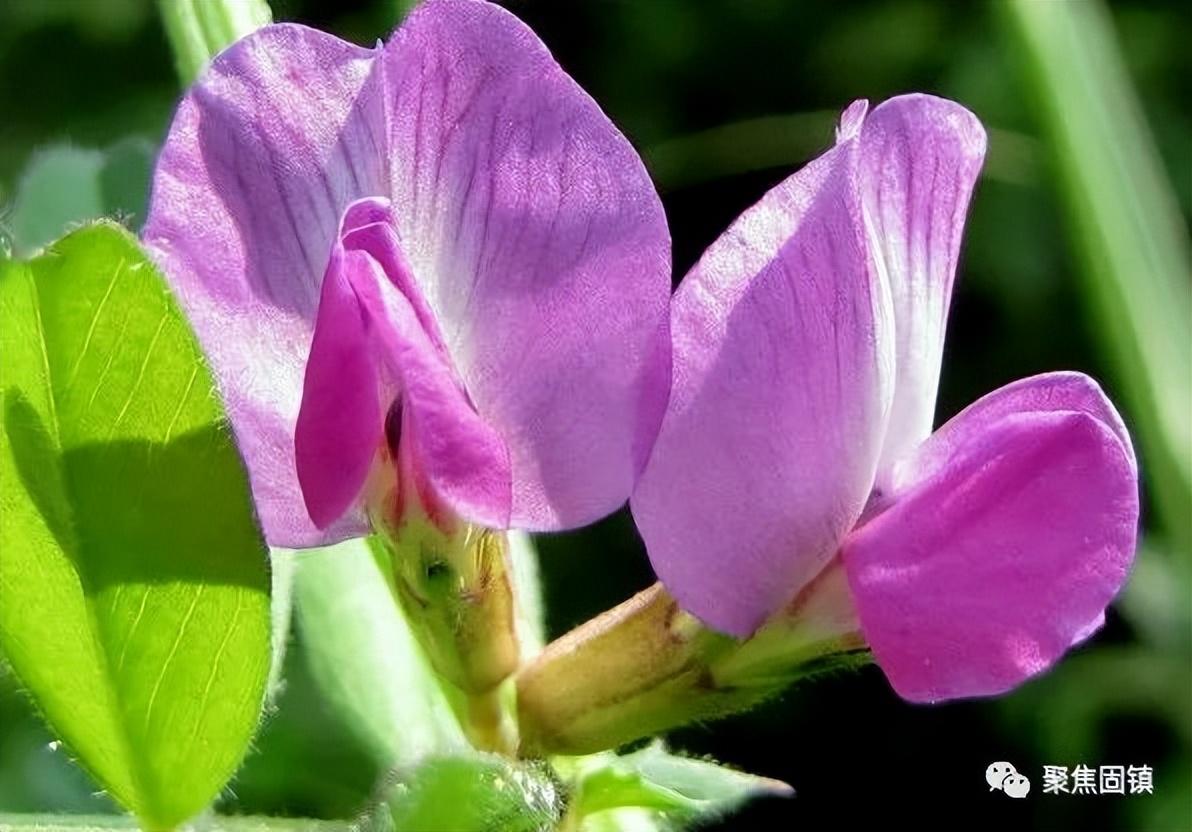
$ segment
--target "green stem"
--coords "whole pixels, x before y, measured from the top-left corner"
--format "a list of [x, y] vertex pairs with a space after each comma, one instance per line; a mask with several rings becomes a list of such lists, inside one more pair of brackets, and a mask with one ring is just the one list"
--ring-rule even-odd
[[511, 757], [517, 755], [517, 728], [510, 704], [510, 700], [505, 684], [486, 691], [467, 695], [465, 711], [461, 716], [461, 722], [473, 746], [482, 751], [487, 751]]
[[178, 73], [184, 85], [189, 85], [203, 70], [211, 58], [236, 40], [271, 22], [272, 16], [267, 0], [158, 0], [158, 8], [175, 60]]
[[1084, 262], [1081, 272], [1119, 384], [1128, 398], [1127, 418], [1139, 438], [1141, 456], [1164, 527], [1184, 555], [1192, 554], [1192, 353], [1188, 348], [1192, 323], [1192, 297], [1187, 280], [1192, 269], [1187, 233], [1116, 41], [1109, 12], [1101, 2], [1046, 2], [1015, 0], [994, 5], [1005, 14], [1008, 32], [1025, 54], [1029, 85], [1050, 143], [1075, 249]]

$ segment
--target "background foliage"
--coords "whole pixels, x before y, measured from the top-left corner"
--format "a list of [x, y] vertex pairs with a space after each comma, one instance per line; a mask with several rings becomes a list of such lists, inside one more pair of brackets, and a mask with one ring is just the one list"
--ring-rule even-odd
[[[873, 0], [845, 4], [784, 0], [587, 0], [570, 3], [510, 2], [641, 150], [659, 183], [672, 229], [677, 277], [743, 208], [830, 142], [834, 114], [852, 99], [920, 89], [956, 98], [974, 110], [991, 129], [989, 161], [974, 204], [950, 326], [939, 412], [941, 421], [982, 394], [1014, 378], [1053, 369], [1081, 369], [1102, 381], [1136, 434], [1146, 475], [1143, 549], [1130, 587], [1100, 634], [1051, 673], [1002, 700], [917, 708], [895, 698], [876, 667], [808, 685], [747, 716], [678, 733], [673, 744], [794, 785], [797, 798], [760, 801], [722, 827], [816, 828], [877, 814], [884, 822], [962, 818], [965, 826], [1060, 828], [1182, 830], [1192, 828], [1192, 513], [1187, 491], [1189, 429], [1180, 386], [1188, 384], [1188, 218], [1192, 212], [1192, 70], [1186, 4], [1148, 0], [1115, 2], [1106, 16], [1090, 0], [1039, 0], [1031, 5], [1069, 5], [1087, 25], [1062, 41], [1034, 42], [1023, 13], [1007, 0], [982, 4]], [[9, 0], [0, 7], [0, 231], [24, 251], [57, 235], [69, 217], [52, 213], [65, 199], [37, 199], [59, 191], [137, 227], [143, 207], [145, 151], [161, 140], [179, 90], [174, 66], [150, 0]], [[224, 810], [329, 817], [351, 813], [376, 781], [371, 752], [330, 707], [315, 652], [305, 650], [299, 626], [287, 653], [285, 682], [249, 759], [220, 802]], [[652, 576], [627, 512], [588, 529], [539, 541], [552, 638], [652, 582]], [[59, 752], [7, 677], [0, 676], [0, 812], [113, 808]], [[1150, 764], [1155, 768], [1156, 795], [1119, 798], [1033, 795], [1023, 802], [989, 794], [981, 773], [990, 761], [1009, 759], [1040, 788], [1042, 765]], [[365, 45], [385, 36], [402, 10], [399, 0], [273, 0], [274, 19], [303, 21]], [[66, 189], [36, 165], [48, 153], [66, 154], [74, 172]], [[1159, 194], [1131, 216], [1136, 186]], [[1153, 145], [1158, 163], [1139, 178], [1137, 164]], [[1142, 130], [1130, 129], [1135, 97]], [[1161, 425], [1167, 408], [1175, 410], [1174, 428]], [[1119, 51], [1127, 75], [1112, 76]]]

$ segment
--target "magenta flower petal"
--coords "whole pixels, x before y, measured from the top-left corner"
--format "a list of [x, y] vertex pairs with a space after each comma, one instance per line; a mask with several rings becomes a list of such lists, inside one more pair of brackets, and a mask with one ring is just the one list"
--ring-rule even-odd
[[1075, 372], [1052, 372], [1017, 380], [983, 396], [943, 426], [904, 463], [895, 467], [891, 480], [895, 493], [935, 474], [948, 465], [957, 447], [969, 441], [972, 435], [1016, 414], [1035, 412], [1077, 412], [1084, 413], [1098, 420], [1117, 437], [1135, 475], [1137, 467], [1133, 446], [1125, 426], [1119, 414], [1096, 382], [1086, 374]]
[[389, 91], [392, 198], [402, 244], [441, 329], [446, 346], [477, 410], [501, 437], [511, 456], [513, 497], [512, 524], [524, 529], [551, 529], [581, 525], [607, 514], [627, 498], [665, 407], [668, 366], [669, 238], [661, 204], [637, 154], [594, 102], [560, 68], [533, 32], [496, 5], [458, 0], [432, 0], [417, 7], [387, 46], [384, 63]]
[[295, 428], [296, 470], [309, 515], [319, 529], [327, 528], [350, 508], [359, 496], [382, 439], [384, 417], [379, 389], [381, 385], [378, 362], [366, 328], [367, 318], [346, 271], [357, 264], [337, 245], [323, 281], [318, 317], [305, 373], [304, 393]]
[[[386, 459], [400, 453], [408, 458], [394, 462], [405, 475], [400, 487], [430, 488], [433, 493], [415, 496], [432, 514], [445, 502], [457, 515], [493, 528], [507, 527], [511, 504], [510, 471], [507, 451], [497, 434], [478, 416], [453, 373], [441, 341], [398, 242], [389, 205], [383, 200], [370, 199], [355, 203], [348, 208], [324, 283], [296, 432], [298, 474], [310, 514], [319, 527], [326, 527], [356, 501], [383, 442], [387, 442]], [[382, 402], [397, 413], [387, 438]]]
[[914, 449], [932, 430], [947, 315], [969, 200], [985, 154], [985, 131], [972, 113], [956, 103], [931, 96], [915, 94], [893, 98], [879, 105], [864, 121], [860, 135], [861, 178], [865, 212], [874, 257], [889, 286], [894, 308], [896, 348], [896, 381], [888, 431], [882, 453], [882, 469]]
[[674, 352], [673, 391], [657, 442], [632, 501], [633, 512], [659, 577], [684, 607], [717, 629], [746, 635], [820, 570], [863, 509], [873, 481], [887, 407], [892, 344], [887, 295], [876, 281], [867, 252], [857, 180], [857, 111], [851, 107], [838, 146], [786, 180], [745, 213], [708, 250], [677, 291], [672, 309]]
[[217, 378], [241, 452], [246, 461], [259, 516], [268, 539], [274, 545], [307, 546], [366, 530], [361, 513], [352, 511], [327, 533], [319, 532], [309, 518], [299, 489], [294, 459], [294, 430], [321, 279], [344, 206], [358, 197], [385, 191], [383, 161], [371, 148], [383, 138], [371, 115], [353, 107], [372, 67], [374, 53], [299, 25], [265, 26], [222, 53], [181, 102], [157, 165], [144, 236], [186, 311]]
[[373, 226], [346, 237], [351, 266], [346, 270], [366, 316], [366, 325], [375, 341], [374, 350], [384, 357], [389, 374], [398, 381], [402, 417], [402, 443], [412, 449], [411, 467], [417, 476], [424, 477], [438, 499], [445, 501], [460, 517], [491, 528], [508, 528], [511, 509], [511, 477], [508, 451], [498, 434], [478, 415], [456, 378], [432, 331], [428, 333], [417, 313], [417, 304], [397, 287], [409, 282], [393, 276], [409, 269], [404, 262], [386, 262], [397, 250], [395, 245], [383, 246], [367, 236], [392, 236], [390, 226]]
[[848, 537], [842, 552], [866, 640], [897, 693], [915, 702], [1000, 694], [1049, 667], [1070, 647], [1092, 633], [1125, 580], [1135, 549], [1138, 512], [1137, 482], [1132, 450], [1110, 405], [1073, 374], [1027, 380], [989, 395], [944, 426], [901, 471], [892, 504]]

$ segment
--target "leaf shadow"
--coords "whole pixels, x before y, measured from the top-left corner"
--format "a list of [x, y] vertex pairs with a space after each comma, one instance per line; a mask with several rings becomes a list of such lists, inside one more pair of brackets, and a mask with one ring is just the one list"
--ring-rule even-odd
[[58, 450], [41, 415], [16, 388], [10, 388], [4, 392], [4, 424], [10, 436], [15, 465], [20, 480], [62, 550], [69, 555], [89, 592], [99, 592], [112, 585], [181, 582], [269, 589], [267, 550], [252, 511], [246, 475], [228, 432], [215, 425], [189, 432], [167, 442], [125, 439]]

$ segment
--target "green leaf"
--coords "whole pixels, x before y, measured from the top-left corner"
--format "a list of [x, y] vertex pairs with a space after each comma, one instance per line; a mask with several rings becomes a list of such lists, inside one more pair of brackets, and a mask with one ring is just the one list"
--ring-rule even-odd
[[514, 763], [497, 755], [477, 754], [428, 760], [392, 787], [387, 798], [394, 829], [404, 832], [543, 832], [554, 828], [561, 816], [564, 802], [560, 787], [544, 763]]
[[389, 559], [362, 538], [331, 547], [295, 552], [294, 604], [308, 666], [324, 700], [341, 718], [382, 769], [413, 766], [428, 755], [450, 753], [468, 746], [440, 683], [429, 666], [392, 594]]
[[175, 57], [176, 68], [183, 83], [188, 85], [202, 72], [209, 60], [230, 44], [258, 28], [271, 22], [272, 16], [268, 3], [264, 0], [158, 0], [158, 6], [166, 33]]
[[11, 233], [17, 254], [24, 256], [31, 254], [63, 234], [72, 226], [84, 221], [106, 217], [142, 219], [146, 205], [154, 150], [150, 142], [137, 138], [127, 138], [104, 150], [83, 148], [62, 144], [49, 146], [38, 151], [32, 156], [21, 177], [15, 193], [11, 218]]
[[678, 756], [667, 751], [660, 741], [632, 753], [623, 755], [607, 753], [560, 762], [561, 769], [574, 768], [570, 773], [576, 784], [571, 813], [582, 820], [582, 830], [619, 828], [608, 815], [613, 813], [629, 828], [647, 828], [648, 815], [653, 815], [660, 829], [722, 817], [754, 797], [770, 796], [785, 797], [794, 793], [786, 783], [731, 770], [712, 762]]
[[1188, 280], [1192, 267], [1187, 233], [1117, 44], [1108, 10], [1099, 2], [1043, 2], [1016, 0], [994, 6], [1006, 14], [1009, 31], [1024, 51], [1030, 82], [1050, 142], [1069, 221], [1069, 230], [1083, 264], [1082, 275], [1120, 384], [1128, 397], [1127, 420], [1139, 435], [1141, 455], [1166, 529], [1186, 557], [1192, 550], [1192, 399], [1192, 289]]
[[255, 523], [247, 480], [196, 341], [158, 273], [126, 231], [112, 223], [100, 223], [70, 234], [33, 262], [0, 265], [0, 494], [0, 647], [53, 730], [104, 788], [152, 829], [173, 826], [204, 808], [235, 770], [256, 727], [269, 666], [269, 578], [264, 544]]

